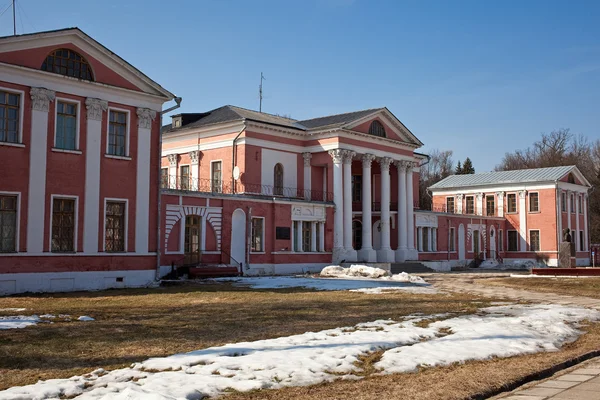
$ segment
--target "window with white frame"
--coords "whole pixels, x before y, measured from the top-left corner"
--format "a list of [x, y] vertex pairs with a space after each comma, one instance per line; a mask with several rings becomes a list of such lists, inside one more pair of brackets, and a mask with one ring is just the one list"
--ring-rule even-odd
[[455, 200], [453, 196], [449, 197], [446, 197], [446, 212], [450, 213], [454, 213], [455, 211]]
[[510, 252], [514, 252], [518, 251], [518, 232], [515, 230], [509, 230], [508, 233], [508, 249], [506, 249]]
[[533, 193], [529, 193], [529, 211], [532, 212], [539, 212], [539, 193], [535, 192], [531, 192]]
[[169, 169], [167, 168], [161, 168], [161, 188], [168, 188], [169, 186]]
[[572, 192], [570, 195], [570, 209], [571, 213], [575, 213], [575, 206], [574, 195]]
[[106, 201], [105, 228], [105, 252], [125, 252], [126, 230], [125, 228], [126, 224], [126, 202], [122, 201]]
[[78, 145], [77, 140], [78, 134], [77, 129], [78, 107], [76, 103], [68, 102], [59, 100], [56, 104], [56, 122], [55, 143], [54, 147], [58, 149], [71, 150], [78, 150]]
[[578, 200], [578, 213], [581, 214], [583, 213], [583, 207], [582, 196], [580, 195], [577, 196]]
[[517, 211], [517, 200], [515, 192], [510, 194], [507, 194], [507, 213], [516, 213]]
[[127, 156], [127, 142], [128, 120], [128, 114], [127, 112], [110, 109], [109, 112], [108, 139], [108, 145], [107, 154], [115, 156]]
[[211, 164], [211, 191], [213, 192], [220, 193], [222, 188], [222, 161], [212, 161]]
[[180, 166], [180, 189], [183, 190], [189, 190], [190, 182], [190, 169], [189, 165], [184, 165]]
[[540, 231], [538, 230], [531, 230], [530, 233], [530, 239], [529, 241], [530, 251], [534, 251], [536, 252], [540, 251]]
[[305, 252], [309, 252], [313, 249], [311, 249], [312, 237], [312, 222], [304, 221], [302, 223], [302, 251]]
[[486, 215], [489, 216], [494, 216], [496, 212], [495, 207], [495, 198], [493, 195], [489, 195], [487, 196], [486, 197]]
[[565, 191], [561, 192], [561, 210], [562, 212], [566, 212], [567, 210], [567, 196]]
[[251, 225], [251, 252], [264, 252], [264, 218], [260, 217], [253, 217]]
[[474, 196], [466, 196], [466, 214], [475, 214], [474, 201]]
[[55, 197], [52, 202], [51, 237], [51, 252], [75, 252], [75, 244], [76, 208], [76, 200], [73, 198], [61, 198]]
[[12, 252], [16, 252], [17, 226], [17, 209], [18, 197], [15, 195], [0, 194], [0, 253]]
[[449, 237], [448, 250], [452, 252], [455, 251], [455, 228], [451, 227], [449, 231]]
[[20, 142], [19, 126], [20, 122], [20, 94], [0, 90], [0, 142], [16, 143]]

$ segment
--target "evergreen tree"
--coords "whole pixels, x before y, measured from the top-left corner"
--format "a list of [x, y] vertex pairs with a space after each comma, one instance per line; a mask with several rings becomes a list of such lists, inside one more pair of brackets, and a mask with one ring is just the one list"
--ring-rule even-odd
[[463, 174], [463, 170], [462, 166], [461, 161], [458, 161], [455, 172], [456, 176], [457, 175]]
[[462, 170], [462, 174], [475, 174], [475, 170], [469, 157], [467, 157], [464, 162], [463, 165]]

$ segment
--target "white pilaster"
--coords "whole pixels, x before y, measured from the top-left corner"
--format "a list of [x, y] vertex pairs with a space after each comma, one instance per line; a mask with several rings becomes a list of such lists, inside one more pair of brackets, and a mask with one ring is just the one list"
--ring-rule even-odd
[[311, 163], [312, 153], [306, 152], [302, 154], [304, 162], [304, 196], [305, 200], [311, 200], [312, 181], [311, 180]]
[[42, 253], [44, 240], [44, 219], [46, 207], [46, 164], [47, 154], [48, 120], [49, 103], [55, 99], [55, 92], [42, 88], [31, 88], [30, 94], [32, 101], [31, 124], [30, 160], [29, 177], [28, 204], [27, 252], [32, 253]]
[[500, 192], [496, 192], [497, 200], [497, 213], [498, 217], [504, 217], [504, 194], [506, 194], [502, 191], [498, 191]]
[[395, 255], [390, 246], [390, 183], [390, 166], [392, 159], [388, 157], [384, 157], [379, 159], [381, 178], [381, 220], [380, 224], [381, 228], [381, 248], [377, 252], [377, 261], [386, 263], [390, 262], [394, 262]]
[[316, 234], [318, 222], [311, 222], [311, 252], [316, 252], [317, 250], [317, 241]]
[[398, 220], [397, 224], [398, 236], [398, 245], [395, 254], [395, 262], [404, 262], [407, 258], [408, 236], [409, 233], [407, 225], [407, 216], [406, 177], [406, 173], [409, 163], [405, 161], [395, 161], [394, 163], [398, 172]]
[[463, 214], [463, 203], [464, 195], [462, 194], [457, 194], [455, 199], [456, 207], [456, 213], [459, 214]]
[[156, 111], [146, 108], [137, 108], [138, 124], [138, 137], [137, 162], [136, 195], [135, 234], [135, 253], [148, 253], [149, 249], [149, 219], [151, 214], [149, 209], [150, 205], [150, 176], [152, 128], [152, 122], [156, 116]]
[[476, 196], [476, 215], [482, 216], [483, 214], [483, 200], [484, 194], [482, 193], [477, 193]]
[[357, 261], [357, 253], [352, 244], [352, 185], [351, 181], [352, 175], [351, 168], [352, 160], [356, 153], [352, 151], [346, 150], [343, 161], [343, 199], [344, 207], [343, 205], [344, 223], [344, 243], [345, 257], [346, 261]]
[[418, 252], [423, 252], [423, 242], [422, 237], [423, 239], [422, 227], [418, 227], [416, 228], [417, 240], [417, 248]]
[[199, 164], [202, 157], [202, 153], [198, 150], [193, 151], [189, 152], [191, 163], [191, 175], [190, 190], [199, 190], [200, 186], [199, 177], [200, 179], [199, 172]]
[[519, 251], [524, 252], [528, 250], [527, 223], [526, 200], [526, 196], [527, 192], [524, 190], [518, 192], [519, 198], [519, 219], [520, 243], [520, 247]]
[[169, 187], [172, 189], [178, 189], [177, 171], [178, 155], [176, 154], [169, 154], [167, 156], [169, 163]]
[[334, 239], [332, 253], [332, 263], [338, 263], [344, 259], [343, 232], [344, 227], [343, 208], [342, 175], [342, 161], [344, 154], [344, 150], [340, 149], [335, 149], [328, 152], [333, 160], [333, 200], [335, 205], [334, 218]]
[[83, 249], [85, 253], [97, 253], [99, 249], [99, 235], [100, 226], [99, 222], [100, 200], [100, 166], [102, 154], [101, 144], [102, 136], [102, 122], [103, 112], [107, 110], [108, 106], [107, 101], [94, 98], [86, 98], [87, 116], [86, 129], [86, 147], [85, 158], [86, 162], [85, 173], [85, 193], [84, 216], [84, 233]]
[[[574, 236], [573, 234], [573, 240], [571, 240], [575, 243], [576, 247], [576, 251], [580, 251], [581, 246], [580, 242], [580, 238], [579, 231], [580, 233], [579, 210], [579, 199], [580, 193], [575, 193], [575, 205], [576, 227], [575, 225], [576, 232]], [[581, 204], [582, 204], [583, 207], [583, 201]]]
[[372, 227], [373, 223], [372, 218], [371, 176], [371, 166], [375, 156], [371, 154], [364, 154], [362, 157], [362, 246], [360, 250], [358, 250], [358, 260], [366, 262], [377, 262], [377, 254], [372, 245]]
[[298, 252], [303, 252], [304, 250], [303, 251], [302, 231], [303, 225], [302, 221], [298, 221], [296, 225], [297, 225], [296, 231], [295, 234], [295, 238], [297, 246]]
[[415, 221], [414, 212], [413, 184], [413, 170], [414, 162], [410, 162], [409, 166], [407, 169], [407, 183], [406, 188], [407, 210], [407, 233], [408, 241], [407, 260], [418, 260], [418, 253], [415, 248], [414, 235], [414, 225]]
[[[571, 214], [572, 200], [571, 200], [573, 192], [569, 191], [567, 191], [567, 217], [568, 215], [567, 223], [568, 225], [566, 226], [570, 229], [568, 230], [571, 231], [572, 228]], [[572, 238], [573, 234], [572, 232], [571, 232], [570, 233]]]
[[586, 192], [583, 196], [583, 205], [582, 203], [583, 208], [584, 230], [584, 250], [587, 251], [589, 250], [589, 242], [588, 221], [588, 195]]

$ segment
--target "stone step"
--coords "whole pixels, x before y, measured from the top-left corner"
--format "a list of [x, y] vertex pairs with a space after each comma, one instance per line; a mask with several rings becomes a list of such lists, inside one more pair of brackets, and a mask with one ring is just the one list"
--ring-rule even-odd
[[415, 273], [431, 273], [436, 271], [432, 269], [427, 267], [423, 264], [419, 262], [406, 262], [402, 263], [391, 263], [391, 274], [397, 274], [403, 272], [410, 273], [408, 274]]

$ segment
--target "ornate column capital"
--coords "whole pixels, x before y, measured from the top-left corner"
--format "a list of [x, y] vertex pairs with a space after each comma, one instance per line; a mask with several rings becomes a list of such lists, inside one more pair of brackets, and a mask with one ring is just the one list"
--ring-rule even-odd
[[361, 161], [362, 159], [363, 167], [370, 168], [371, 168], [372, 163], [376, 158], [376, 156], [372, 154], [367, 153], [360, 156]]
[[144, 129], [151, 129], [151, 125], [156, 116], [156, 111], [152, 110], [148, 108], [137, 108], [138, 123], [138, 127]]
[[495, 193], [498, 198], [503, 198], [505, 194], [505, 192], [503, 191], [499, 191]]
[[464, 196], [464, 194], [456, 194], [456, 200], [461, 201], [463, 200]]
[[345, 150], [344, 152], [343, 163], [346, 164], [351, 164], [353, 159], [356, 154], [356, 152], [349, 150]]
[[32, 100], [32, 109], [40, 111], [49, 112], [49, 103], [55, 99], [55, 92], [44, 88], [33, 87], [30, 91], [30, 95]]
[[177, 166], [178, 156], [177, 154], [168, 154], [167, 157], [171, 167], [175, 167]]
[[343, 160], [345, 153], [343, 153], [347, 150], [337, 148], [339, 149], [328, 150], [328, 154], [332, 157], [334, 164], [341, 164]]
[[527, 191], [525, 190], [523, 190], [518, 192], [520, 200], [521, 199], [525, 199], [526, 197]]
[[306, 167], [310, 167], [311, 163], [312, 153], [308, 152], [306, 152], [302, 153], [302, 154], [304, 162], [304, 166]]
[[392, 158], [388, 157], [380, 157], [382, 158], [378, 158], [378, 161], [381, 169], [387, 169], [389, 170], [390, 165], [392, 162], [393, 161]]
[[191, 164], [193, 165], [197, 165], [202, 157], [202, 153], [198, 150], [194, 150], [194, 151], [189, 152], [189, 155], [191, 160]]
[[484, 195], [484, 193], [477, 193], [476, 196], [477, 201], [481, 201], [483, 199]]
[[87, 110], [87, 119], [102, 121], [102, 113], [108, 109], [108, 102], [97, 98], [87, 98], [85, 103]]

